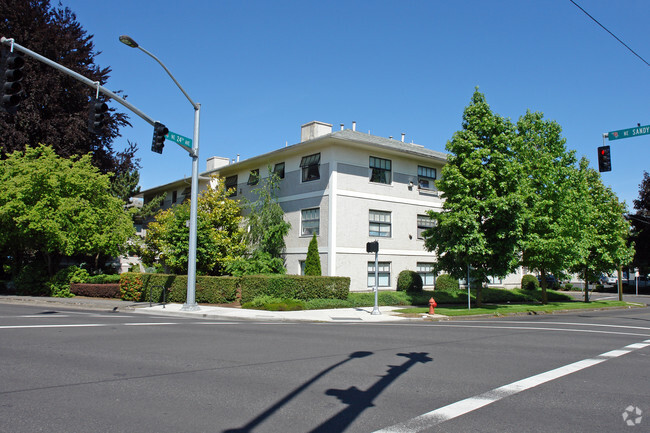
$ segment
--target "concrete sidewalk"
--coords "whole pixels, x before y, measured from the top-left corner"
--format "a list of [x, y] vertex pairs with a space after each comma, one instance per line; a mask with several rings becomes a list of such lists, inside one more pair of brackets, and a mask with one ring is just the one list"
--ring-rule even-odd
[[379, 307], [380, 315], [372, 315], [373, 307], [331, 309], [291, 311], [271, 311], [201, 305], [197, 311], [182, 311], [182, 304], [155, 304], [151, 305], [147, 302], [138, 302], [124, 301], [117, 299], [91, 298], [82, 297], [64, 298], [20, 296], [1, 295], [0, 303], [24, 304], [54, 308], [78, 308], [105, 311], [125, 311], [162, 316], [192, 317], [217, 320], [290, 321], [353, 323], [372, 322], [421, 321], [425, 318], [438, 320], [447, 318], [442, 315], [419, 315], [415, 317], [405, 317], [393, 312], [404, 307]]

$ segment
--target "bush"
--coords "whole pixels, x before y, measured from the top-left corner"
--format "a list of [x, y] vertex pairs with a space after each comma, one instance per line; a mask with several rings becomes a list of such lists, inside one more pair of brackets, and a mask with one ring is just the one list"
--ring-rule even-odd
[[142, 274], [130, 273], [125, 273], [120, 276], [120, 281], [119, 285], [120, 289], [120, 296], [122, 300], [135, 301], [140, 301], [142, 295], [143, 283], [142, 278]]
[[39, 263], [29, 263], [21, 268], [14, 280], [16, 291], [18, 295], [49, 295], [49, 289], [47, 286], [48, 279], [47, 272], [44, 266]]
[[86, 279], [86, 281], [81, 281], [82, 283], [97, 284], [118, 284], [120, 280], [120, 275], [116, 274], [101, 274], [99, 275], [91, 276]]
[[422, 291], [423, 284], [421, 276], [416, 272], [409, 270], [404, 270], [399, 273], [397, 284], [397, 291], [418, 292]]
[[459, 291], [460, 288], [458, 280], [446, 274], [441, 274], [443, 275], [438, 276], [435, 282], [435, 291], [446, 291], [450, 292]]
[[262, 309], [270, 311], [296, 311], [305, 309], [305, 305], [304, 301], [293, 299], [282, 299], [266, 295], [259, 296], [252, 301], [242, 305], [243, 308]]
[[116, 283], [112, 284], [103, 284], [81, 283], [70, 283], [70, 292], [75, 295], [91, 297], [114, 298], [120, 298], [121, 294], [120, 285]]
[[527, 274], [522, 277], [521, 284], [521, 289], [524, 290], [535, 290], [539, 289], [539, 280], [533, 275]]
[[321, 268], [320, 258], [318, 250], [317, 238], [316, 233], [314, 233], [308, 247], [308, 250], [305, 263], [305, 267], [304, 274], [310, 276], [321, 276], [322, 273]]
[[285, 275], [259, 275], [255, 276], [247, 276], [241, 278], [241, 303], [249, 302], [262, 295], [267, 295], [282, 299], [297, 299], [307, 301], [320, 298], [325, 299], [347, 299], [349, 292], [350, 279], [347, 277], [329, 277], [307, 276]]

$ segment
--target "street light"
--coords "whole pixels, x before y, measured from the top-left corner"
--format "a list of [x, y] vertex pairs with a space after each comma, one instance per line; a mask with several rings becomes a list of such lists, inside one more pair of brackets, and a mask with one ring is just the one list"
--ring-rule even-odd
[[129, 36], [125, 35], [120, 35], [119, 41], [130, 47], [139, 49], [151, 57], [159, 63], [192, 105], [194, 109], [194, 124], [192, 150], [190, 154], [192, 158], [192, 167], [191, 190], [189, 239], [188, 268], [187, 290], [186, 303], [182, 306], [181, 310], [186, 311], [195, 311], [200, 309], [195, 300], [196, 264], [197, 232], [197, 209], [198, 187], [198, 165], [200, 104], [194, 102], [163, 63], [154, 55], [143, 48]]

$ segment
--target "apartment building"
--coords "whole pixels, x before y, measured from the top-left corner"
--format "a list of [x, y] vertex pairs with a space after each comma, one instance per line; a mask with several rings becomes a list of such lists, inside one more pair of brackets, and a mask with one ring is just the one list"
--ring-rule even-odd
[[[351, 277], [351, 291], [364, 291], [375, 286], [375, 253], [366, 253], [366, 243], [377, 240], [379, 244], [378, 281], [380, 289], [395, 289], [399, 272], [412, 269], [421, 275], [426, 289], [434, 286], [433, 265], [436, 257], [424, 249], [422, 234], [432, 223], [426, 212], [442, 210], [442, 201], [434, 183], [446, 161], [446, 154], [404, 141], [404, 135], [399, 139], [379, 137], [357, 131], [354, 122], [351, 129], [332, 130], [332, 124], [314, 121], [301, 126], [301, 142], [241, 161], [231, 162], [228, 158], [214, 157], [208, 159], [206, 171], [200, 175], [200, 189], [208, 188], [210, 176], [216, 175], [225, 179], [226, 187], [236, 187], [235, 198], [244, 197], [249, 198], [259, 179], [267, 177], [270, 169], [281, 177], [278, 200], [285, 212], [285, 219], [292, 224], [286, 239], [286, 266], [289, 274], [302, 274], [309, 242], [316, 232], [323, 275]], [[141, 192], [145, 202], [160, 193], [166, 193], [165, 208], [189, 198], [189, 177]]]

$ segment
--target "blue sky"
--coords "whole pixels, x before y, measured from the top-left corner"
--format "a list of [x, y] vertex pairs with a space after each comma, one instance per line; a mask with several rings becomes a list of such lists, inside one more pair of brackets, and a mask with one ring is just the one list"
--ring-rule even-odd
[[[63, 5], [70, 7], [89, 34], [93, 34], [100, 66], [111, 66], [112, 72], [106, 88], [124, 91], [132, 104], [181, 135], [192, 137], [193, 108], [157, 63], [144, 54], [120, 43], [117, 36], [127, 33], [166, 64], [191, 97], [201, 104], [200, 169], [205, 170], [205, 160], [212, 155], [247, 158], [300, 141], [300, 125], [315, 120], [348, 127], [356, 120], [357, 130], [387, 137], [406, 133], [406, 139], [439, 151], [461, 126], [461, 115], [477, 85], [494, 111], [515, 121], [530, 108], [561, 124], [568, 148], [589, 159], [597, 169], [596, 148], [603, 144], [602, 133], [650, 123], [650, 68], [567, 0], [458, 0], [452, 1], [364, 0], [325, 1], [245, 0], [110, 0], [62, 0]], [[150, 152], [152, 127], [135, 115], [131, 115], [132, 128], [124, 128], [114, 147], [123, 148], [127, 139], [140, 145], [141, 185], [144, 190], [191, 174], [191, 159], [181, 148], [167, 140], [163, 155]], [[650, 54], [647, 33], [650, 5], [647, 0], [576, 0], [587, 11], [649, 62]], [[631, 209], [645, 170], [649, 170], [650, 139], [650, 135], [610, 142], [613, 171], [601, 177]]]

